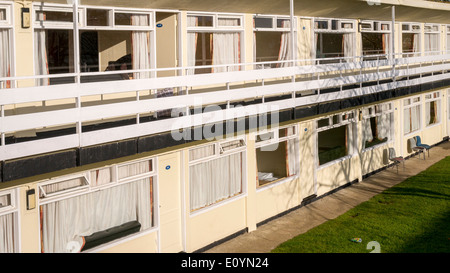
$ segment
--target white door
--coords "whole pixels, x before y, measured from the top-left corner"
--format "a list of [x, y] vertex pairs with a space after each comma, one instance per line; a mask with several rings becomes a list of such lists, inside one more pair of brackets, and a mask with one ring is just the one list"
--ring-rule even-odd
[[180, 156], [178, 152], [173, 154], [167, 155], [158, 158], [158, 175], [159, 197], [160, 221], [160, 240], [161, 252], [166, 253], [176, 253], [183, 251], [182, 234], [181, 207], [180, 174]]

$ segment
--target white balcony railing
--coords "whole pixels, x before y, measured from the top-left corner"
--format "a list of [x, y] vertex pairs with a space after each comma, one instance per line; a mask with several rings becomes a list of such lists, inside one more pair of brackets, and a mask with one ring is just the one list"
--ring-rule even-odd
[[[242, 71], [209, 74], [187, 75], [186, 72], [199, 67], [189, 67], [148, 70], [154, 78], [137, 80], [99, 82], [2, 89], [0, 93], [0, 131], [1, 135], [0, 156], [1, 161], [78, 147], [83, 147], [187, 128], [302, 106], [365, 95], [401, 87], [443, 80], [450, 78], [450, 54], [441, 53], [436, 55], [404, 58], [400, 54], [391, 59], [383, 55], [371, 56], [373, 60], [368, 60], [363, 57], [347, 58], [331, 58], [329, 63], [321, 63], [328, 60], [304, 60], [280, 62], [252, 63], [225, 66], [225, 67], [240, 66]], [[63, 128], [69, 129], [66, 134], [45, 138], [26, 138], [19, 141], [7, 141], [16, 133], [31, 131], [42, 132], [56, 130]], [[96, 130], [86, 130], [84, 126], [112, 120], [135, 120], [126, 125]], [[164, 97], [144, 96], [148, 90], [159, 90], [173, 87], [177, 91], [174, 96]], [[154, 118], [159, 112], [169, 109], [177, 109], [185, 115], [162, 119]], [[22, 113], [9, 109], [13, 106], [38, 102], [42, 106], [35, 106]], [[192, 109], [209, 105], [223, 105], [211, 111], [192, 114]], [[74, 73], [51, 77], [78, 77], [104, 75], [104, 73]], [[0, 81], [10, 80], [13, 84], [23, 80], [41, 78], [45, 76], [23, 77], [0, 78]], [[231, 103], [245, 101], [259, 99], [259, 103], [237, 107]], [[182, 76], [156, 77], [157, 73], [173, 71]], [[128, 93], [127, 99], [105, 99], [105, 97], [118, 95]], [[48, 101], [70, 101], [71, 103], [49, 106]], [[279, 66], [284, 63], [288, 67], [262, 69], [268, 65], [275, 64]], [[274, 101], [265, 100], [271, 96], [289, 95]], [[85, 100], [93, 96], [101, 96], [90, 103]], [[365, 86], [371, 81], [373, 85]]]

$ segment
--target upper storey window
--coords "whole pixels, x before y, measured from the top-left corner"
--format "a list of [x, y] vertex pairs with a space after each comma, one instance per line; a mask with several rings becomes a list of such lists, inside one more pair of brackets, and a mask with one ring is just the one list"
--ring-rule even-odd
[[450, 25], [446, 27], [446, 40], [447, 38], [446, 45], [446, 50], [448, 55], [450, 52]]
[[[350, 58], [357, 56], [356, 47], [356, 38], [355, 34], [356, 30], [356, 22], [352, 20], [331, 19], [323, 18], [316, 18], [314, 21], [314, 32], [315, 54], [316, 58], [340, 58], [345, 57], [348, 62], [353, 60]], [[335, 62], [335, 60], [329, 60], [326, 62]]]
[[387, 22], [369, 21], [362, 21], [360, 25], [361, 32], [362, 46], [362, 52], [363, 56], [378, 55], [390, 55], [390, 45], [391, 41], [390, 37], [391, 29], [391, 23]]
[[[292, 52], [290, 40], [291, 36], [290, 32], [291, 28], [291, 21], [289, 17], [275, 16], [254, 16], [254, 60], [256, 62], [273, 62], [290, 60]], [[263, 64], [260, 66], [269, 67], [282, 67], [287, 65], [286, 61], [281, 63], [269, 63]], [[294, 20], [294, 31], [296, 31], [296, 23]]]
[[439, 54], [440, 48], [440, 26], [436, 24], [425, 24], [424, 29], [424, 53], [427, 55], [432, 55]]
[[421, 25], [417, 23], [403, 23], [402, 26], [402, 52], [405, 53], [412, 53], [406, 55], [410, 56], [416, 56], [421, 52], [420, 41], [421, 29]]
[[[148, 71], [135, 73], [125, 72], [129, 70], [150, 70], [152, 59], [151, 55], [153, 24], [153, 12], [148, 10], [125, 10], [113, 8], [102, 8], [80, 7], [78, 15], [79, 35], [80, 47], [79, 45], [80, 72], [107, 72], [121, 70], [125, 73], [116, 72], [93, 76], [86, 74], [81, 77], [81, 82], [117, 80], [137, 78], [148, 78], [150, 74]], [[45, 75], [66, 74], [75, 72], [74, 59], [73, 10], [71, 6], [61, 5], [49, 5], [35, 4], [34, 9], [35, 51], [35, 70], [37, 75]], [[74, 82], [74, 76], [70, 75], [65, 77], [59, 76], [38, 79], [38, 85], [44, 85]]]
[[241, 54], [241, 50], [243, 43], [242, 39], [243, 31], [243, 16], [232, 14], [224, 14], [193, 13], [187, 15], [188, 45], [188, 67], [200, 66], [197, 68], [188, 70], [188, 74], [194, 74], [220, 72], [233, 71], [240, 70], [240, 66], [232, 65], [241, 63], [242, 58]]
[[12, 41], [11, 39], [12, 23], [11, 17], [12, 5], [0, 4], [0, 89], [7, 88], [11, 87], [11, 82], [6, 80], [1, 80], [1, 78], [5, 78], [12, 75], [12, 62], [11, 55]]

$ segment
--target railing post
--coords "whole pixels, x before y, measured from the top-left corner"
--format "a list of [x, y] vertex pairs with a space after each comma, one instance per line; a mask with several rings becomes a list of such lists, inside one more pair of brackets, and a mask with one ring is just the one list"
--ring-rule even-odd
[[5, 133], [3, 128], [4, 114], [4, 105], [0, 105], [0, 120], [1, 118], [0, 124], [3, 126], [0, 126], [1, 132], [0, 130], [1, 136], [1, 146], [5, 146]]

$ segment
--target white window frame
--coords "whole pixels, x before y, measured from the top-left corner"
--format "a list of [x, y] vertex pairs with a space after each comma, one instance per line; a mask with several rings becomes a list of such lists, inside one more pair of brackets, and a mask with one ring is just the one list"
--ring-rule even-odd
[[[437, 24], [433, 24], [429, 23], [425, 24], [424, 25], [424, 36], [423, 40], [426, 45], [426, 40], [427, 34], [437, 35], [438, 39], [437, 43], [438, 49], [438, 51], [425, 51], [425, 46], [424, 44], [423, 53], [427, 53], [438, 54], [441, 50], [441, 32], [440, 34], [441, 29], [441, 25]], [[432, 28], [435, 28], [436, 26], [437, 30], [433, 30]], [[431, 28], [431, 29], [427, 29], [427, 28]]]
[[[418, 112], [420, 113], [419, 122], [418, 120], [419, 124], [418, 129], [408, 132], [404, 132], [404, 136], [406, 136], [419, 132], [422, 128], [423, 127], [422, 124], [423, 115], [422, 110], [422, 99], [420, 95], [419, 96], [415, 96], [403, 99], [403, 118], [402, 123], [403, 121], [403, 126], [404, 128], [404, 123], [405, 115], [404, 117], [405, 110], [406, 110], [413, 107], [419, 106]], [[413, 100], [417, 100], [418, 98], [418, 102]], [[405, 128], [402, 129], [405, 131]]]
[[16, 191], [14, 190], [3, 190], [5, 191], [0, 191], [0, 196], [4, 196], [9, 195], [10, 197], [10, 204], [6, 206], [0, 207], [0, 215], [3, 215], [15, 212], [18, 208], [17, 204]]
[[[375, 117], [379, 117], [383, 115], [391, 115], [389, 121], [390, 122], [389, 129], [388, 137], [387, 141], [370, 147], [366, 148], [364, 143], [365, 139], [363, 137], [363, 152], [374, 149], [387, 144], [393, 143], [394, 134], [394, 130], [393, 126], [394, 126], [393, 118], [394, 112], [394, 108], [392, 103], [382, 103], [384, 104], [380, 104], [367, 107], [364, 108], [363, 111], [362, 119], [364, 120], [369, 119]], [[389, 109], [385, 111], [381, 110], [377, 112], [375, 108], [383, 109], [384, 106], [388, 106]]]
[[[241, 193], [216, 202], [212, 204], [193, 210], [189, 204], [189, 209], [190, 217], [193, 217], [197, 215], [214, 209], [241, 198], [245, 197], [247, 194], [247, 154], [247, 144], [244, 137], [236, 137], [234, 138], [229, 138], [216, 142], [203, 145], [196, 146], [192, 148], [187, 151], [188, 155], [188, 178], [190, 175], [190, 167], [199, 164], [209, 161], [235, 154], [242, 153], [242, 178]], [[200, 158], [193, 160], [189, 160], [189, 154], [190, 150], [206, 147], [206, 146], [214, 145], [214, 153], [213, 155]], [[233, 141], [240, 140], [245, 144], [240, 147], [224, 153], [221, 153], [220, 145], [227, 142]], [[189, 187], [191, 182], [189, 177]]]
[[[356, 29], [357, 24], [356, 20], [349, 19], [331, 18], [315, 17], [313, 21], [313, 28], [314, 32], [321, 33], [356, 33], [357, 27]], [[327, 21], [327, 27], [326, 29], [316, 28], [316, 24], [314, 23], [317, 21]], [[343, 28], [341, 25], [345, 23], [351, 23], [353, 27], [351, 28]], [[337, 29], [332, 29], [332, 21], [336, 21], [338, 22], [337, 26], [338, 25]]]
[[[266, 130], [261, 130], [256, 134], [255, 135], [255, 148], [261, 148], [261, 147], [270, 145], [274, 144], [293, 139], [297, 139], [299, 134], [298, 131], [298, 125], [287, 125], [289, 126], [284, 126]], [[290, 135], [291, 136], [280, 137], [279, 135], [279, 131], [283, 129], [287, 129], [288, 128], [294, 128], [294, 134]], [[257, 142], [256, 141], [258, 137], [267, 134], [272, 134], [273, 132], [273, 137]]]
[[[289, 32], [291, 29], [291, 27], [283, 27], [285, 28], [278, 27], [278, 20], [286, 20], [290, 21], [291, 18], [289, 16], [275, 15], [268, 15], [254, 14], [253, 17], [253, 21], [257, 18], [272, 19], [272, 28], [257, 28], [254, 24], [253, 30], [256, 31], [263, 31], [284, 32]], [[298, 21], [296, 17], [294, 17], [294, 21], [293, 28], [295, 32], [297, 29], [297, 21]]]
[[[242, 32], [243, 34], [244, 28], [244, 15], [240, 14], [230, 13], [220, 13], [198, 12], [188, 12], [186, 16], [189, 17], [201, 16], [212, 17], [212, 26], [187, 26], [187, 31], [190, 32]], [[218, 21], [220, 19], [240, 19], [240, 26], [219, 26]], [[243, 40], [242, 38], [241, 36], [241, 40]]]
[[[319, 170], [351, 158], [358, 153], [357, 141], [358, 137], [355, 132], [357, 124], [357, 116], [355, 111], [348, 111], [344, 112], [331, 115], [315, 120], [315, 124], [316, 128], [315, 133], [316, 144], [315, 146], [316, 164], [316, 168]], [[319, 133], [328, 130], [348, 125], [351, 126], [347, 129], [353, 134], [351, 143], [348, 143], [349, 147], [348, 155], [342, 157], [320, 165], [318, 152], [319, 148]], [[329, 124], [326, 126], [318, 127], [318, 122], [325, 119], [329, 119]], [[337, 116], [337, 122], [333, 124], [333, 117]], [[347, 115], [353, 116], [348, 118], [342, 118]]]
[[[255, 152], [256, 149], [291, 140], [296, 140], [295, 144], [297, 147], [297, 152], [299, 153], [299, 125], [289, 125], [287, 126], [283, 126], [268, 130], [263, 130], [258, 132], [255, 136]], [[275, 181], [261, 185], [262, 186], [257, 185], [256, 189], [259, 191], [270, 188], [274, 186], [288, 182], [299, 177], [300, 169], [297, 165], [296, 174], [287, 177], [281, 178]], [[289, 128], [293, 128], [294, 132], [292, 135], [281, 137], [279, 135], [279, 131], [285, 129]], [[272, 134], [273, 132], [273, 137], [256, 143], [258, 136], [268, 134]], [[299, 154], [296, 154], [298, 162], [300, 161]]]
[[10, 195], [10, 203], [8, 206], [0, 207], [0, 216], [3, 216], [12, 214], [13, 216], [13, 220], [14, 240], [14, 248], [15, 252], [20, 252], [20, 245], [19, 241], [20, 236], [19, 227], [19, 201], [17, 195], [18, 197], [19, 190], [17, 189], [11, 189], [7, 190], [0, 190], [0, 196]]
[[[428, 128], [439, 125], [442, 121], [442, 114], [441, 116], [442, 109], [441, 97], [441, 93], [440, 91], [437, 91], [427, 94], [424, 95], [424, 112], [425, 124], [425, 128]], [[428, 121], [426, 120], [427, 112], [426, 114], [427, 108], [427, 104], [431, 102], [436, 102], [437, 104], [437, 113], [435, 113], [438, 119], [436, 123], [428, 124]], [[438, 97], [434, 97], [435, 94]], [[426, 98], [429, 96], [431, 96], [430, 98]]]
[[[403, 54], [403, 34], [409, 33], [410, 34], [418, 34], [419, 39], [418, 44], [418, 48], [419, 46], [418, 52], [412, 53], [413, 52], [408, 52], [404, 54], [421, 54], [422, 50], [422, 38], [421, 40], [422, 34], [422, 26], [420, 23], [408, 22], [402, 22], [400, 27], [401, 39], [401, 50]], [[408, 26], [408, 30], [403, 30], [403, 26]], [[414, 27], [419, 27], [415, 29], [414, 28]]]
[[[88, 192], [89, 190], [90, 180], [88, 179], [88, 175], [84, 173], [79, 173], [81, 174], [77, 174], [49, 180], [45, 182], [39, 183], [38, 188], [38, 193], [39, 199], [46, 203], [46, 202], [42, 200], [59, 200], [64, 198], [62, 197], [72, 196], [73, 194], [80, 193]], [[63, 183], [70, 180], [77, 179], [83, 179], [86, 184], [75, 188], [59, 191], [54, 193], [46, 193], [43, 187], [52, 184]], [[41, 192], [43, 193], [43, 197], [41, 197]]]
[[0, 28], [12, 28], [13, 26], [13, 14], [12, 16], [13, 8], [11, 2], [8, 2], [0, 1], [0, 9], [5, 10], [6, 19], [0, 21]]
[[[392, 32], [392, 22], [384, 21], [364, 20], [362, 20], [359, 24], [360, 28], [360, 32], [376, 33], [380, 33], [391, 34]], [[381, 25], [387, 25], [389, 26], [388, 30], [383, 30], [381, 29]], [[363, 28], [363, 24], [364, 25], [367, 24], [371, 26], [368, 28]], [[375, 25], [378, 25], [377, 29], [375, 31]]]
[[[38, 21], [36, 14], [39, 11], [62, 12], [69, 12], [73, 14], [73, 7], [69, 5], [59, 4], [49, 4], [44, 2], [42, 3], [35, 2], [32, 6], [31, 11], [31, 16], [32, 24], [34, 29], [68, 29], [73, 30], [73, 18], [71, 22], [46, 21]], [[80, 7], [79, 10], [79, 26], [82, 27], [82, 22], [81, 18], [84, 18], [83, 11]]]
[[[137, 233], [117, 239], [111, 242], [106, 243], [85, 252], [95, 252], [110, 247], [119, 243], [121, 244], [131, 240], [159, 230], [159, 202], [158, 193], [159, 189], [158, 184], [158, 177], [156, 169], [157, 162], [156, 157], [151, 157], [149, 158], [141, 159], [99, 168], [93, 169], [80, 173], [45, 181], [38, 183], [38, 188], [43, 185], [56, 182], [61, 182], [79, 177], [84, 177], [89, 182], [89, 186], [82, 187], [69, 191], [46, 198], [41, 198], [37, 195], [38, 200], [37, 207], [51, 203], [98, 191], [103, 190], [128, 183], [132, 183], [147, 178], [152, 178], [153, 188], [153, 226], [146, 230], [141, 231]], [[152, 171], [121, 180], [117, 180], [117, 171], [119, 166], [142, 162], [152, 160]], [[112, 182], [97, 186], [90, 186], [90, 173], [97, 170], [105, 169], [106, 168], [112, 168]], [[40, 219], [38, 225], [40, 229]], [[38, 240], [42, 240], [41, 235]]]

